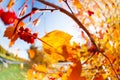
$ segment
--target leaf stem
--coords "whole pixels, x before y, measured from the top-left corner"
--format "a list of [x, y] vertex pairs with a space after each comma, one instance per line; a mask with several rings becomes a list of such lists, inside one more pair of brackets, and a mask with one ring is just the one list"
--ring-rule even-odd
[[67, 0], [64, 1], [70, 10], [73, 15], [74, 13], [68, 3]]

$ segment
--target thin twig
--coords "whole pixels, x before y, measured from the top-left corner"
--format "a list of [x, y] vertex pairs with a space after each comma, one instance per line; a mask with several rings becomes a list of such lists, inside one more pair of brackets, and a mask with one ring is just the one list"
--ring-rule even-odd
[[14, 30], [13, 36], [14, 35], [17, 29], [20, 22], [31, 15], [31, 13], [32, 13], [39, 10], [42, 11], [52, 11], [57, 9], [42, 9], [32, 8], [32, 11], [26, 15], [19, 19]]
[[68, 3], [67, 0], [64, 0], [64, 1], [70, 10], [73, 15], [74, 13]]
[[45, 11], [49, 11], [53, 12], [54, 10], [58, 10], [56, 9], [45, 9], [33, 8], [33, 10]]

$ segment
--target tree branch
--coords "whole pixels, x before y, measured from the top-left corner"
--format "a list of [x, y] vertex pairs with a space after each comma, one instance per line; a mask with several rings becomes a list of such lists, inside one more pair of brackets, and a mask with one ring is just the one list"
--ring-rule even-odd
[[91, 36], [89, 32], [83, 25], [77, 18], [78, 17], [76, 17], [71, 13], [64, 9], [56, 5], [51, 3], [44, 0], [36, 0], [44, 4], [59, 10], [63, 13], [70, 17], [78, 24], [79, 28], [82, 28], [86, 33], [94, 46], [95, 46], [97, 52], [98, 50], [99, 52], [99, 49], [96, 44], [94, 40]]
[[[79, 28], [82, 28], [86, 33], [94, 46], [95, 46], [96, 50], [94, 51], [99, 52], [100, 52], [100, 51], [96, 44], [94, 40], [91, 36], [89, 32], [82, 23], [78, 20], [76, 16], [73, 16], [75, 15], [69, 12], [63, 8], [51, 3], [44, 0], [36, 0], [44, 4], [59, 10], [61, 10], [59, 11], [65, 14], [71, 18], [74, 20], [72, 21], [74, 21], [78, 24]], [[107, 59], [110, 63], [111, 67], [113, 70], [118, 80], [119, 80], [119, 78], [110, 60], [105, 54], [101, 53], [106, 59], [107, 57]], [[92, 57], [95, 55], [93, 54], [90, 58], [89, 57], [87, 61]]]

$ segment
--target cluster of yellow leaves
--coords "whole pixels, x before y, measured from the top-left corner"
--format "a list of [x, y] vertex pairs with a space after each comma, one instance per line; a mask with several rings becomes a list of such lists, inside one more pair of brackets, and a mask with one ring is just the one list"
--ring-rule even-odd
[[44, 78], [45, 75], [39, 72], [35, 72], [35, 70], [33, 69], [29, 69], [27, 72], [27, 78], [28, 76], [27, 80], [36, 80], [34, 79], [39, 80], [40, 80]]
[[[80, 46], [78, 44], [74, 43], [73, 44], [72, 46], [70, 43], [70, 39], [71, 41], [72, 36], [62, 31], [56, 30], [54, 31], [53, 31], [47, 34], [43, 37], [41, 39], [45, 42], [47, 42], [47, 44], [43, 43], [43, 47], [44, 51], [48, 54], [50, 54], [50, 56], [54, 58], [56, 61], [61, 60], [69, 60], [71, 58], [75, 58], [73, 57], [77, 58], [75, 57], [80, 57], [80, 53], [79, 55], [80, 50]], [[52, 46], [49, 46], [50, 45]]]
[[[80, 60], [80, 53], [79, 55], [80, 50], [80, 46], [78, 44], [74, 43], [73, 44], [73, 45], [70, 44], [70, 40], [72, 37], [72, 36], [62, 31], [56, 30], [54, 31], [53, 31], [49, 33], [48, 33], [43, 37], [41, 39], [43, 42], [43, 49], [46, 54], [44, 55], [48, 56], [45, 58], [50, 57], [50, 60], [48, 61], [54, 61], [51, 63], [55, 63], [62, 60], [63, 61], [69, 61], [73, 63], [73, 66], [72, 64], [65, 75], [60, 69], [58, 72], [59, 73], [52, 73], [56, 75], [51, 75], [52, 77], [57, 78], [62, 78], [62, 80], [75, 80], [73, 79], [77, 80], [86, 79], [82, 77], [81, 76], [82, 66]], [[48, 73], [48, 71], [47, 71], [45, 66], [41, 65], [38, 65], [34, 67], [34, 69], [31, 74], [31, 69], [30, 72], [28, 70], [28, 75], [29, 79], [32, 78], [33, 75], [33, 71], [36, 71], [41, 72]], [[31, 55], [31, 58], [34, 58], [34, 54], [37, 54], [35, 53], [31, 49], [27, 51], [31, 54], [28, 55]], [[44, 43], [45, 42], [47, 43]]]
[[[110, 73], [112, 74], [108, 74], [105, 78], [105, 80], [108, 76], [112, 78], [110, 79], [114, 79], [116, 80], [116, 78], [114, 78], [115, 74], [113, 70], [112, 70], [110, 66], [110, 62], [108, 61], [110, 60], [112, 64], [114, 67], [117, 74], [119, 74], [120, 72], [120, 66], [119, 68], [115, 66], [118, 66], [120, 61], [120, 51], [119, 53], [120, 38], [119, 34], [120, 28], [120, 23], [119, 25], [120, 17], [120, 7], [118, 7], [120, 3], [119, 0], [113, 1], [106, 1], [102, 0], [98, 1], [92, 0], [87, 0], [81, 1], [79, 0], [82, 5], [81, 9], [80, 9], [76, 15], [76, 16], [83, 24], [92, 34], [92, 31], [88, 29], [92, 28], [91, 27], [91, 26], [96, 30], [95, 35], [94, 33], [92, 37], [94, 38], [94, 39], [96, 43], [100, 49], [103, 49], [103, 54], [104, 54], [109, 58], [109, 60], [105, 58], [103, 55], [97, 55], [97, 57], [95, 56], [89, 61], [93, 60], [94, 60], [94, 64], [92, 65], [96, 65], [97, 64], [99, 66], [103, 65], [104, 66], [107, 68], [108, 73]], [[84, 57], [82, 59], [83, 61], [85, 56], [86, 57], [87, 57], [91, 54], [88, 54], [87, 50], [87, 47], [88, 46], [82, 46], [82, 50], [81, 51], [85, 54], [81, 53], [82, 55], [80, 56]], [[89, 10], [94, 12], [95, 13], [91, 16], [89, 16], [87, 12]], [[93, 72], [89, 70], [88, 71], [88, 76], [95, 72]], [[99, 71], [99, 68], [97, 68], [95, 69]], [[104, 69], [105, 74], [107, 74], [107, 71], [106, 73]], [[99, 61], [101, 63], [96, 63]], [[88, 63], [89, 64], [91, 62], [88, 62]], [[98, 60], [99, 58], [100, 60], [100, 61]], [[94, 76], [94, 75], [95, 74], [91, 75]], [[97, 78], [96, 78], [96, 79], [100, 80]], [[116, 12], [118, 13], [113, 13]], [[97, 53], [100, 54], [102, 53]], [[86, 66], [89, 67], [91, 66]], [[97, 76], [96, 74], [95, 76]]]

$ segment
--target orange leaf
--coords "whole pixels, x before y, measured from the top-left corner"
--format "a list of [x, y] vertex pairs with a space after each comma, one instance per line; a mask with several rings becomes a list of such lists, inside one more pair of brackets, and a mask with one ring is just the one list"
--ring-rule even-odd
[[93, 79], [94, 80], [105, 80], [101, 74], [97, 74]]
[[28, 50], [28, 51], [30, 59], [33, 59], [35, 56], [35, 51], [31, 49]]
[[59, 2], [62, 2], [64, 0], [59, 0]]
[[14, 26], [11, 26], [7, 27], [4, 33], [4, 37], [8, 37], [6, 38], [11, 39], [13, 35], [15, 27]]
[[33, 22], [34, 26], [37, 26], [40, 21], [39, 18], [35, 19]]
[[24, 15], [25, 14], [28, 7], [28, 5], [25, 5], [22, 9], [19, 15], [20, 17]]
[[73, 5], [78, 9], [82, 8], [82, 6], [79, 0], [74, 0]]
[[[18, 38], [18, 33], [17, 33], [17, 29], [19, 29], [19, 27], [24, 26], [24, 23], [22, 22], [19, 23], [18, 26], [16, 27], [17, 24], [17, 21], [14, 22], [14, 26], [10, 26], [6, 28], [5, 32], [4, 32], [4, 37], [7, 37], [8, 39], [10, 39], [10, 43], [9, 46], [11, 47]], [[18, 28], [16, 29], [16, 28]]]
[[86, 80], [86, 79], [83, 75], [82, 77], [81, 75], [80, 80]]
[[69, 76], [68, 74], [67, 80], [81, 80], [81, 76], [82, 66], [80, 61], [76, 59], [75, 58], [72, 62], [74, 63], [73, 66], [71, 66], [68, 72]]
[[[115, 59], [115, 55], [114, 57], [111, 53], [107, 52], [104, 54], [109, 58], [112, 63], [114, 63]], [[105, 57], [104, 63], [106, 64], [110, 64], [110, 63]]]
[[2, 1], [4, 0], [0, 0], [0, 4]]
[[14, 0], [10, 0], [7, 6], [8, 10], [15, 4], [15, 1]]
[[10, 41], [9, 47], [11, 47], [15, 42], [18, 38], [19, 37], [17, 33], [15, 33], [12, 37]]

